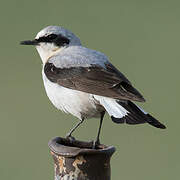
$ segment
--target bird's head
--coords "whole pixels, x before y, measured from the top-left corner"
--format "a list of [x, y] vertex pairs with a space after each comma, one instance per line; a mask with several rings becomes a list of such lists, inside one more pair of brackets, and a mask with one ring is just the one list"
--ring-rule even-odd
[[50, 57], [59, 51], [69, 46], [77, 46], [81, 45], [80, 39], [71, 32], [68, 30], [58, 26], [48, 26], [40, 31], [36, 36], [34, 40], [30, 40], [24, 41], [21, 42], [22, 45], [32, 45], [36, 46], [36, 48], [43, 62], [45, 63], [49, 57]]

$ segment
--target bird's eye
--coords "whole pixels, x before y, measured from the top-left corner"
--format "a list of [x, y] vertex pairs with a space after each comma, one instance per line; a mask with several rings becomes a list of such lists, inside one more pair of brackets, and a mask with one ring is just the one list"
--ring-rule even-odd
[[52, 42], [59, 36], [55, 34], [49, 34], [51, 35], [41, 37], [38, 39], [36, 40], [39, 42]]
[[35, 39], [39, 42], [52, 43], [53, 43], [57, 45], [58, 46], [64, 46], [70, 43], [70, 40], [67, 38], [61, 35], [51, 34], [50, 35], [41, 37], [39, 39]]
[[57, 38], [57, 35], [55, 34], [51, 34], [46, 37], [50, 40], [53, 40]]

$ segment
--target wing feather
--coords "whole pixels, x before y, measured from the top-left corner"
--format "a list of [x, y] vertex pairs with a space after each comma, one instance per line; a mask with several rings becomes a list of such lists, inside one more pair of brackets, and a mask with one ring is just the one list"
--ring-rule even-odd
[[118, 99], [131, 100], [143, 102], [145, 101], [142, 95], [133, 87], [128, 79], [111, 64], [110, 63], [106, 64], [105, 63], [106, 69], [101, 66], [97, 65], [92, 65], [88, 67], [77, 67], [61, 68], [57, 67], [52, 63], [47, 62], [44, 67], [44, 71], [46, 75], [49, 80], [62, 86], [68, 88], [92, 94]]

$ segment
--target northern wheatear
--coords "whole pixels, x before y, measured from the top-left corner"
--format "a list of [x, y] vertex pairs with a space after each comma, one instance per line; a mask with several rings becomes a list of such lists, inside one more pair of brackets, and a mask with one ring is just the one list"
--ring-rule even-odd
[[158, 128], [165, 129], [165, 126], [141, 108], [133, 103], [132, 101], [144, 102], [145, 100], [141, 94], [133, 87], [130, 81], [109, 62], [107, 57], [103, 53], [83, 47], [79, 38], [68, 30], [58, 26], [48, 26], [39, 32], [36, 36], [34, 40], [20, 42], [24, 45], [35, 45], [36, 48], [42, 60], [43, 64], [42, 75], [46, 92], [48, 97], [55, 107], [65, 112], [73, 115], [80, 119], [80, 121], [66, 136], [71, 137], [73, 131], [87, 118], [100, 117], [100, 124], [96, 141], [97, 145], [99, 142], [99, 137], [102, 123], [105, 112], [107, 112], [111, 118], [113, 122], [118, 123], [137, 124], [148, 123], [153, 126]]

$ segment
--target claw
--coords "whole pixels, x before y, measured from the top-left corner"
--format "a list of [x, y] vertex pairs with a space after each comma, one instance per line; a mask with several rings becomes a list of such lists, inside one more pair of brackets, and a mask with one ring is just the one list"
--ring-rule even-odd
[[75, 141], [75, 139], [72, 135], [71, 137], [71, 134], [67, 134], [66, 136], [66, 140], [67, 139], [71, 141]]
[[98, 147], [100, 144], [99, 138], [98, 140], [94, 141], [93, 140], [93, 144], [92, 149], [98, 149]]

